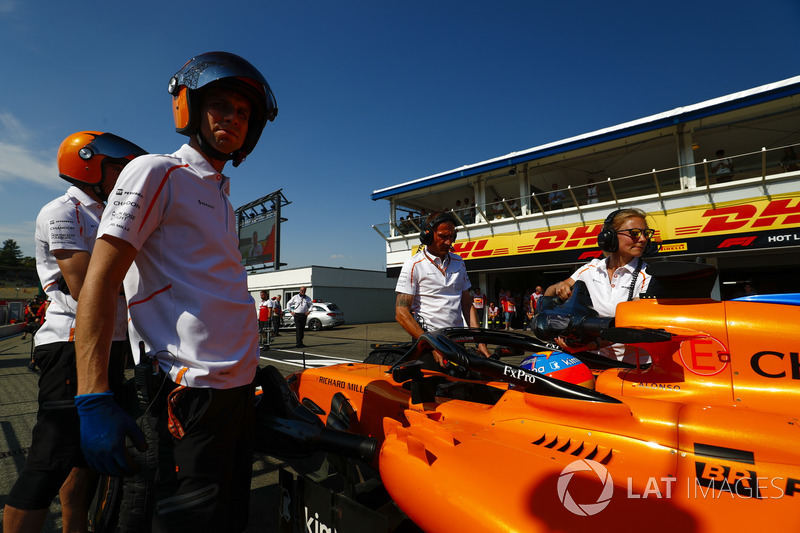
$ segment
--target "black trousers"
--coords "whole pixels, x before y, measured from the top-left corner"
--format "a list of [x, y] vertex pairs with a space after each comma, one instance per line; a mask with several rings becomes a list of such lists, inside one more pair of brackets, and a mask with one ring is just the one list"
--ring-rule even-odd
[[307, 318], [307, 315], [302, 313], [294, 313], [293, 315], [295, 323], [296, 333], [296, 344], [302, 344], [304, 336], [305, 327]]
[[[155, 498], [152, 527], [153, 533], [193, 531], [240, 532], [246, 530], [249, 514], [250, 483], [252, 475], [254, 416], [254, 385], [246, 385], [230, 389], [184, 388], [179, 398], [174, 399], [171, 414], [165, 405], [157, 407], [156, 412], [144, 415], [143, 421], [154, 442], [150, 442], [153, 451], [157, 451], [157, 469], [155, 473]], [[161, 404], [169, 404], [168, 393], [177, 386], [168, 379], [159, 400]], [[185, 433], [179, 440], [169, 429], [169, 421], [180, 423]]]

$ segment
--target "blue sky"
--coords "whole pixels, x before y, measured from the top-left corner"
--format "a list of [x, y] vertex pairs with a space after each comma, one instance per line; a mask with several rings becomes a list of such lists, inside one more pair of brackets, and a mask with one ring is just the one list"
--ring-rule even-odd
[[271, 1], [75, 2], [0, 0], [0, 240], [15, 238], [25, 255], [33, 255], [34, 222], [40, 207], [68, 187], [57, 175], [55, 152], [66, 135], [81, 130], [109, 131], [127, 138], [153, 153], [170, 153], [186, 139], [174, 132], [166, 83], [191, 56], [217, 49], [241, 54], [263, 72], [276, 95], [280, 111], [276, 121], [268, 125], [255, 152], [239, 168], [225, 168], [232, 181], [232, 202], [236, 207], [280, 188], [291, 203], [284, 211], [282, 258], [289, 268], [313, 264], [383, 270], [386, 245], [370, 226], [388, 220], [388, 202], [369, 199], [374, 190], [800, 74], [799, 51], [800, 3], [795, 0], [659, 2], [533, 1]]

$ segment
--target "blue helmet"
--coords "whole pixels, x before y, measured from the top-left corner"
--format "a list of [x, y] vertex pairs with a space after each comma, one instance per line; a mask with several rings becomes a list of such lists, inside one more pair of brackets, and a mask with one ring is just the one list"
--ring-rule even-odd
[[[169, 81], [168, 91], [173, 97], [173, 113], [176, 131], [187, 136], [196, 136], [202, 149], [210, 156], [223, 161], [232, 159], [236, 167], [255, 147], [267, 122], [275, 119], [278, 109], [274, 95], [267, 81], [255, 67], [240, 56], [226, 52], [210, 52], [193, 57]], [[212, 83], [242, 94], [251, 102], [252, 109], [246, 137], [241, 149], [231, 154], [223, 154], [208, 146], [199, 135], [200, 122], [198, 93]]]

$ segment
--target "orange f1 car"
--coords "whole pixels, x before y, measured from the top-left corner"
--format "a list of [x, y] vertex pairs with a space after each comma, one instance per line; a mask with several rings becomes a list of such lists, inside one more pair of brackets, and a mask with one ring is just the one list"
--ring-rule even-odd
[[[333, 484], [305, 478], [305, 498], [291, 492], [298, 482], [290, 480], [284, 488], [284, 518], [312, 531], [342, 531], [348, 514], [362, 508], [386, 516], [386, 505], [360, 502], [361, 488], [377, 481], [413, 525], [388, 518], [369, 522], [376, 531], [418, 527], [428, 532], [625, 530], [723, 532], [763, 529], [800, 531], [800, 297], [766, 296], [747, 301], [713, 301], [690, 288], [715, 273], [705, 265], [658, 263], [648, 268], [654, 278], [647, 297], [618, 305], [616, 320], [582, 316], [567, 304], [537, 318], [537, 338], [522, 334], [469, 329], [442, 330], [423, 335], [396, 365], [347, 364], [301, 371], [288, 379], [292, 391], [317, 422], [361, 440], [354, 444], [328, 443], [328, 465], [344, 483], [324, 494]], [[578, 354], [595, 376], [594, 388], [576, 385], [471, 352], [464, 343], [483, 342], [506, 346], [516, 353], [542, 350], [542, 341], [572, 333], [635, 345], [652, 358], [652, 363], [632, 365]], [[433, 362], [432, 349], [444, 354], [462, 372], [445, 372]], [[307, 495], [323, 487], [319, 506], [312, 508]], [[370, 465], [377, 474], [369, 478]]]

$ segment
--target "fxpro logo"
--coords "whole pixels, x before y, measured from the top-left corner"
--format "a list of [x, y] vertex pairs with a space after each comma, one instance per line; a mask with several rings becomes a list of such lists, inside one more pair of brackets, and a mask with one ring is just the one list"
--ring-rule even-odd
[[[612, 477], [606, 468], [600, 463], [588, 459], [571, 462], [561, 473], [557, 485], [558, 497], [566, 509], [574, 514], [581, 516], [592, 516], [597, 514], [604, 510], [608, 505], [613, 495], [614, 487]], [[595, 503], [579, 503], [574, 500], [568, 489], [569, 484], [571, 481], [575, 472], [582, 472], [585, 471], [591, 471], [595, 473], [602, 484], [602, 491]]]

